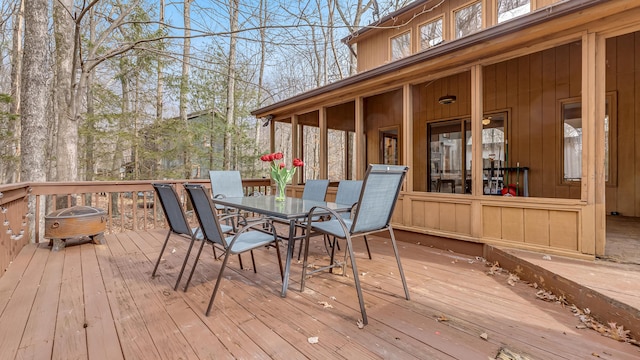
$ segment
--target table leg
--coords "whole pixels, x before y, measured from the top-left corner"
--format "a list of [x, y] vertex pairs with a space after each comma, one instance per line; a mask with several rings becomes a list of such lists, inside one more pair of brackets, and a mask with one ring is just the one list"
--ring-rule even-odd
[[288, 284], [292, 259], [294, 251], [295, 241], [295, 220], [290, 220], [289, 234], [289, 238], [287, 247], [287, 251], [282, 289], [281, 293], [281, 297], [286, 297], [286, 293], [288, 288]]

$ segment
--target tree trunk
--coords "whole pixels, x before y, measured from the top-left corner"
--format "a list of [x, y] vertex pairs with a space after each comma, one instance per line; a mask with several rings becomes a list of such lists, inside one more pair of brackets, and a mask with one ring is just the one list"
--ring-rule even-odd
[[[24, 13], [24, 1], [18, 0], [13, 17], [12, 51], [11, 62], [11, 97], [10, 114], [20, 114], [20, 101], [22, 61], [23, 51], [22, 39], [24, 30], [24, 23], [23, 19]], [[20, 167], [20, 162], [17, 160], [20, 155], [20, 147], [21, 125], [19, 120], [12, 120], [11, 124], [13, 136], [8, 140], [7, 148], [8, 156], [15, 157], [15, 161], [9, 161], [4, 164], [4, 172], [0, 178], [5, 183], [14, 183], [19, 181]]]
[[233, 137], [235, 126], [235, 73], [236, 52], [238, 21], [238, 14], [239, 0], [230, 0], [229, 6], [230, 14], [230, 41], [228, 58], [227, 81], [226, 118], [226, 124], [227, 130], [225, 133], [225, 139], [224, 168], [228, 170], [233, 163], [235, 168], [236, 159], [236, 151], [233, 146]]
[[[185, 129], [188, 129], [187, 101], [189, 82], [190, 56], [190, 49], [191, 43], [190, 39], [191, 33], [190, 29], [191, 25], [190, 19], [190, 2], [193, 0], [184, 0], [184, 32], [183, 55], [181, 80], [179, 105], [180, 117]], [[184, 141], [184, 145], [183, 158], [185, 179], [189, 179], [191, 174], [191, 169], [190, 158], [188, 148], [188, 141]]]
[[53, 15], [56, 55], [56, 79], [57, 95], [56, 99], [58, 114], [58, 139], [56, 149], [56, 177], [58, 181], [78, 181], [78, 158], [77, 154], [78, 142], [78, 123], [74, 117], [74, 112], [71, 106], [73, 94], [72, 87], [74, 76], [73, 72], [74, 50], [74, 35], [75, 23], [71, 17], [73, 11], [73, 0], [58, 0], [53, 2]]
[[46, 165], [45, 151], [47, 131], [46, 109], [48, 94], [48, 71], [49, 67], [47, 61], [48, 39], [48, 0], [25, 0], [25, 32], [22, 74], [21, 105], [21, 124], [22, 128], [21, 145], [21, 182], [43, 182], [47, 180], [45, 171]]
[[[92, 71], [87, 78], [86, 88], [87, 98], [86, 100], [87, 106], [86, 126], [88, 130], [87, 133], [84, 146], [85, 150], [85, 155], [84, 178], [86, 181], [90, 181], [94, 180], [95, 171], [94, 168], [94, 149], [95, 143], [94, 134], [95, 132], [94, 95], [93, 91], [94, 75]], [[95, 27], [94, 10], [91, 8], [89, 15], [89, 36], [90, 44], [95, 44], [95, 35], [96, 31]]]
[[[157, 61], [157, 78], [156, 101], [156, 123], [159, 124], [163, 118], [163, 99], [164, 93], [163, 60], [161, 56], [158, 56]], [[159, 19], [160, 27], [164, 29], [165, 13], [165, 0], [160, 0]], [[154, 168], [151, 169], [151, 178], [156, 178], [162, 166], [162, 158], [158, 156], [154, 165]], [[164, 52], [164, 41], [160, 39], [159, 46], [159, 50]]]

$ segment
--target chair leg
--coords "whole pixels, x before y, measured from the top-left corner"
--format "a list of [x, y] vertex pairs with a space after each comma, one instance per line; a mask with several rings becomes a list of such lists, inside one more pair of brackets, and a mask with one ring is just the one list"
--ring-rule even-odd
[[368, 320], [367, 318], [363, 296], [357, 268], [356, 261], [353, 250], [351, 238], [349, 234], [347, 234], [346, 241], [347, 250], [349, 254], [351, 261], [354, 279], [355, 285], [357, 292], [361, 312], [362, 316], [362, 320], [364, 325], [368, 324]]
[[366, 235], [364, 236], [364, 240], [366, 248], [368, 255], [368, 257], [371, 261], [372, 257], [370, 251], [370, 250], [368, 242]]
[[154, 268], [151, 275], [152, 275], [152, 279], [154, 277], [164, 252], [170, 236], [171, 234], [171, 230], [169, 230], [165, 239], [164, 243], [162, 247], [159, 255]]
[[[297, 260], [300, 261], [302, 250], [303, 244], [301, 243], [299, 248], [299, 252], [298, 255]], [[301, 236], [304, 236], [305, 234], [305, 229], [302, 229], [301, 232]], [[303, 242], [305, 241], [303, 237], [301, 240]], [[294, 237], [295, 239], [295, 236]]]
[[[177, 278], [176, 282], [174, 286], [174, 290], [175, 292], [178, 288], [179, 284], [182, 277], [189, 258], [192, 250], [192, 248], [195, 242], [196, 238], [195, 234], [193, 235], [192, 236], [191, 241], [187, 251], [180, 271]], [[205, 240], [203, 238], [203, 244]], [[194, 266], [195, 268], [195, 263]]]
[[310, 238], [311, 237], [307, 236], [303, 239], [302, 240], [301, 247], [304, 246], [305, 250], [304, 249], [303, 265], [302, 269], [301, 286], [300, 291], [303, 292], [305, 287], [306, 274], [307, 270], [308, 260], [308, 254]]
[[253, 250], [250, 250], [251, 258], [254, 271], [254, 273], [257, 273], [257, 270], [255, 262]]
[[229, 257], [230, 254], [227, 249], [223, 262], [219, 271], [219, 272], [215, 286], [207, 308], [206, 315], [207, 316], [209, 316], [213, 303], [223, 275], [223, 273], [227, 264]]
[[238, 254], [238, 258], [241, 271], [242, 270], [244, 270], [243, 264], [241, 256], [241, 254]]
[[283, 269], [281, 256], [279, 247], [278, 242], [279, 241], [276, 237], [275, 243], [275, 247], [277, 254], [280, 272], [281, 274], [281, 280], [284, 281], [284, 273]]
[[402, 282], [405, 293], [406, 299], [409, 300], [410, 298], [408, 289], [405, 277], [401, 263], [397, 246], [393, 230], [390, 225], [388, 229], [389, 230], [392, 244], [397, 262], [398, 267]]
[[[184, 290], [186, 292], [195, 271], [196, 266], [206, 241], [204, 238], [197, 253], [195, 261], [193, 265], [189, 276], [185, 285]], [[214, 246], [213, 243], [212, 246]]]

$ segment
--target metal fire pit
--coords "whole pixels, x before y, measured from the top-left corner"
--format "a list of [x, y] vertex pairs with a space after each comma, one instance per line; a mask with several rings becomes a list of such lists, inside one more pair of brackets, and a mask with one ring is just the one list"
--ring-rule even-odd
[[50, 239], [49, 246], [52, 246], [52, 251], [57, 251], [64, 248], [67, 240], [72, 238], [89, 237], [94, 244], [104, 244], [104, 233], [106, 226], [106, 213], [104, 210], [86, 206], [74, 206], [69, 208], [59, 209], [45, 216], [45, 233], [44, 237]]

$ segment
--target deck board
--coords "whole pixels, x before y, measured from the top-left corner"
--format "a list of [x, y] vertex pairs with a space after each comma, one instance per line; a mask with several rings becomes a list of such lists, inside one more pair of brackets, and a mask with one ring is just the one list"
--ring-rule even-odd
[[[154, 279], [150, 275], [167, 231], [154, 230], [108, 235], [105, 245], [80, 244], [53, 254], [47, 246], [28, 245], [0, 280], [0, 343], [4, 358], [182, 359], [287, 359], [298, 358], [321, 359], [493, 359], [502, 347], [531, 358], [577, 359], [593, 357], [595, 353], [618, 359], [634, 359], [640, 355], [639, 347], [605, 338], [593, 331], [576, 329], [577, 320], [567, 308], [535, 299], [535, 290], [522, 282], [509, 286], [504, 274], [487, 276], [488, 267], [479, 259], [423, 246], [403, 243], [399, 246], [412, 300], [405, 299], [391, 247], [387, 239], [375, 238], [371, 243], [373, 260], [367, 260], [362, 242], [355, 242], [357, 261], [370, 323], [362, 330], [355, 323], [361, 315], [349, 267], [346, 276], [321, 273], [308, 278], [304, 292], [299, 292], [301, 265], [294, 260], [287, 297], [280, 298], [281, 281], [274, 247], [255, 251], [257, 274], [252, 271], [248, 254], [244, 257], [245, 269], [241, 270], [236, 256], [230, 260], [210, 317], [204, 315], [221, 261], [212, 259], [210, 246], [206, 248], [187, 292], [172, 289], [189, 241], [173, 236]], [[313, 241], [312, 262], [320, 264], [327, 259], [320, 241]], [[309, 344], [309, 337], [318, 337], [318, 344]], [[331, 308], [324, 308], [322, 301], [331, 304]]]

